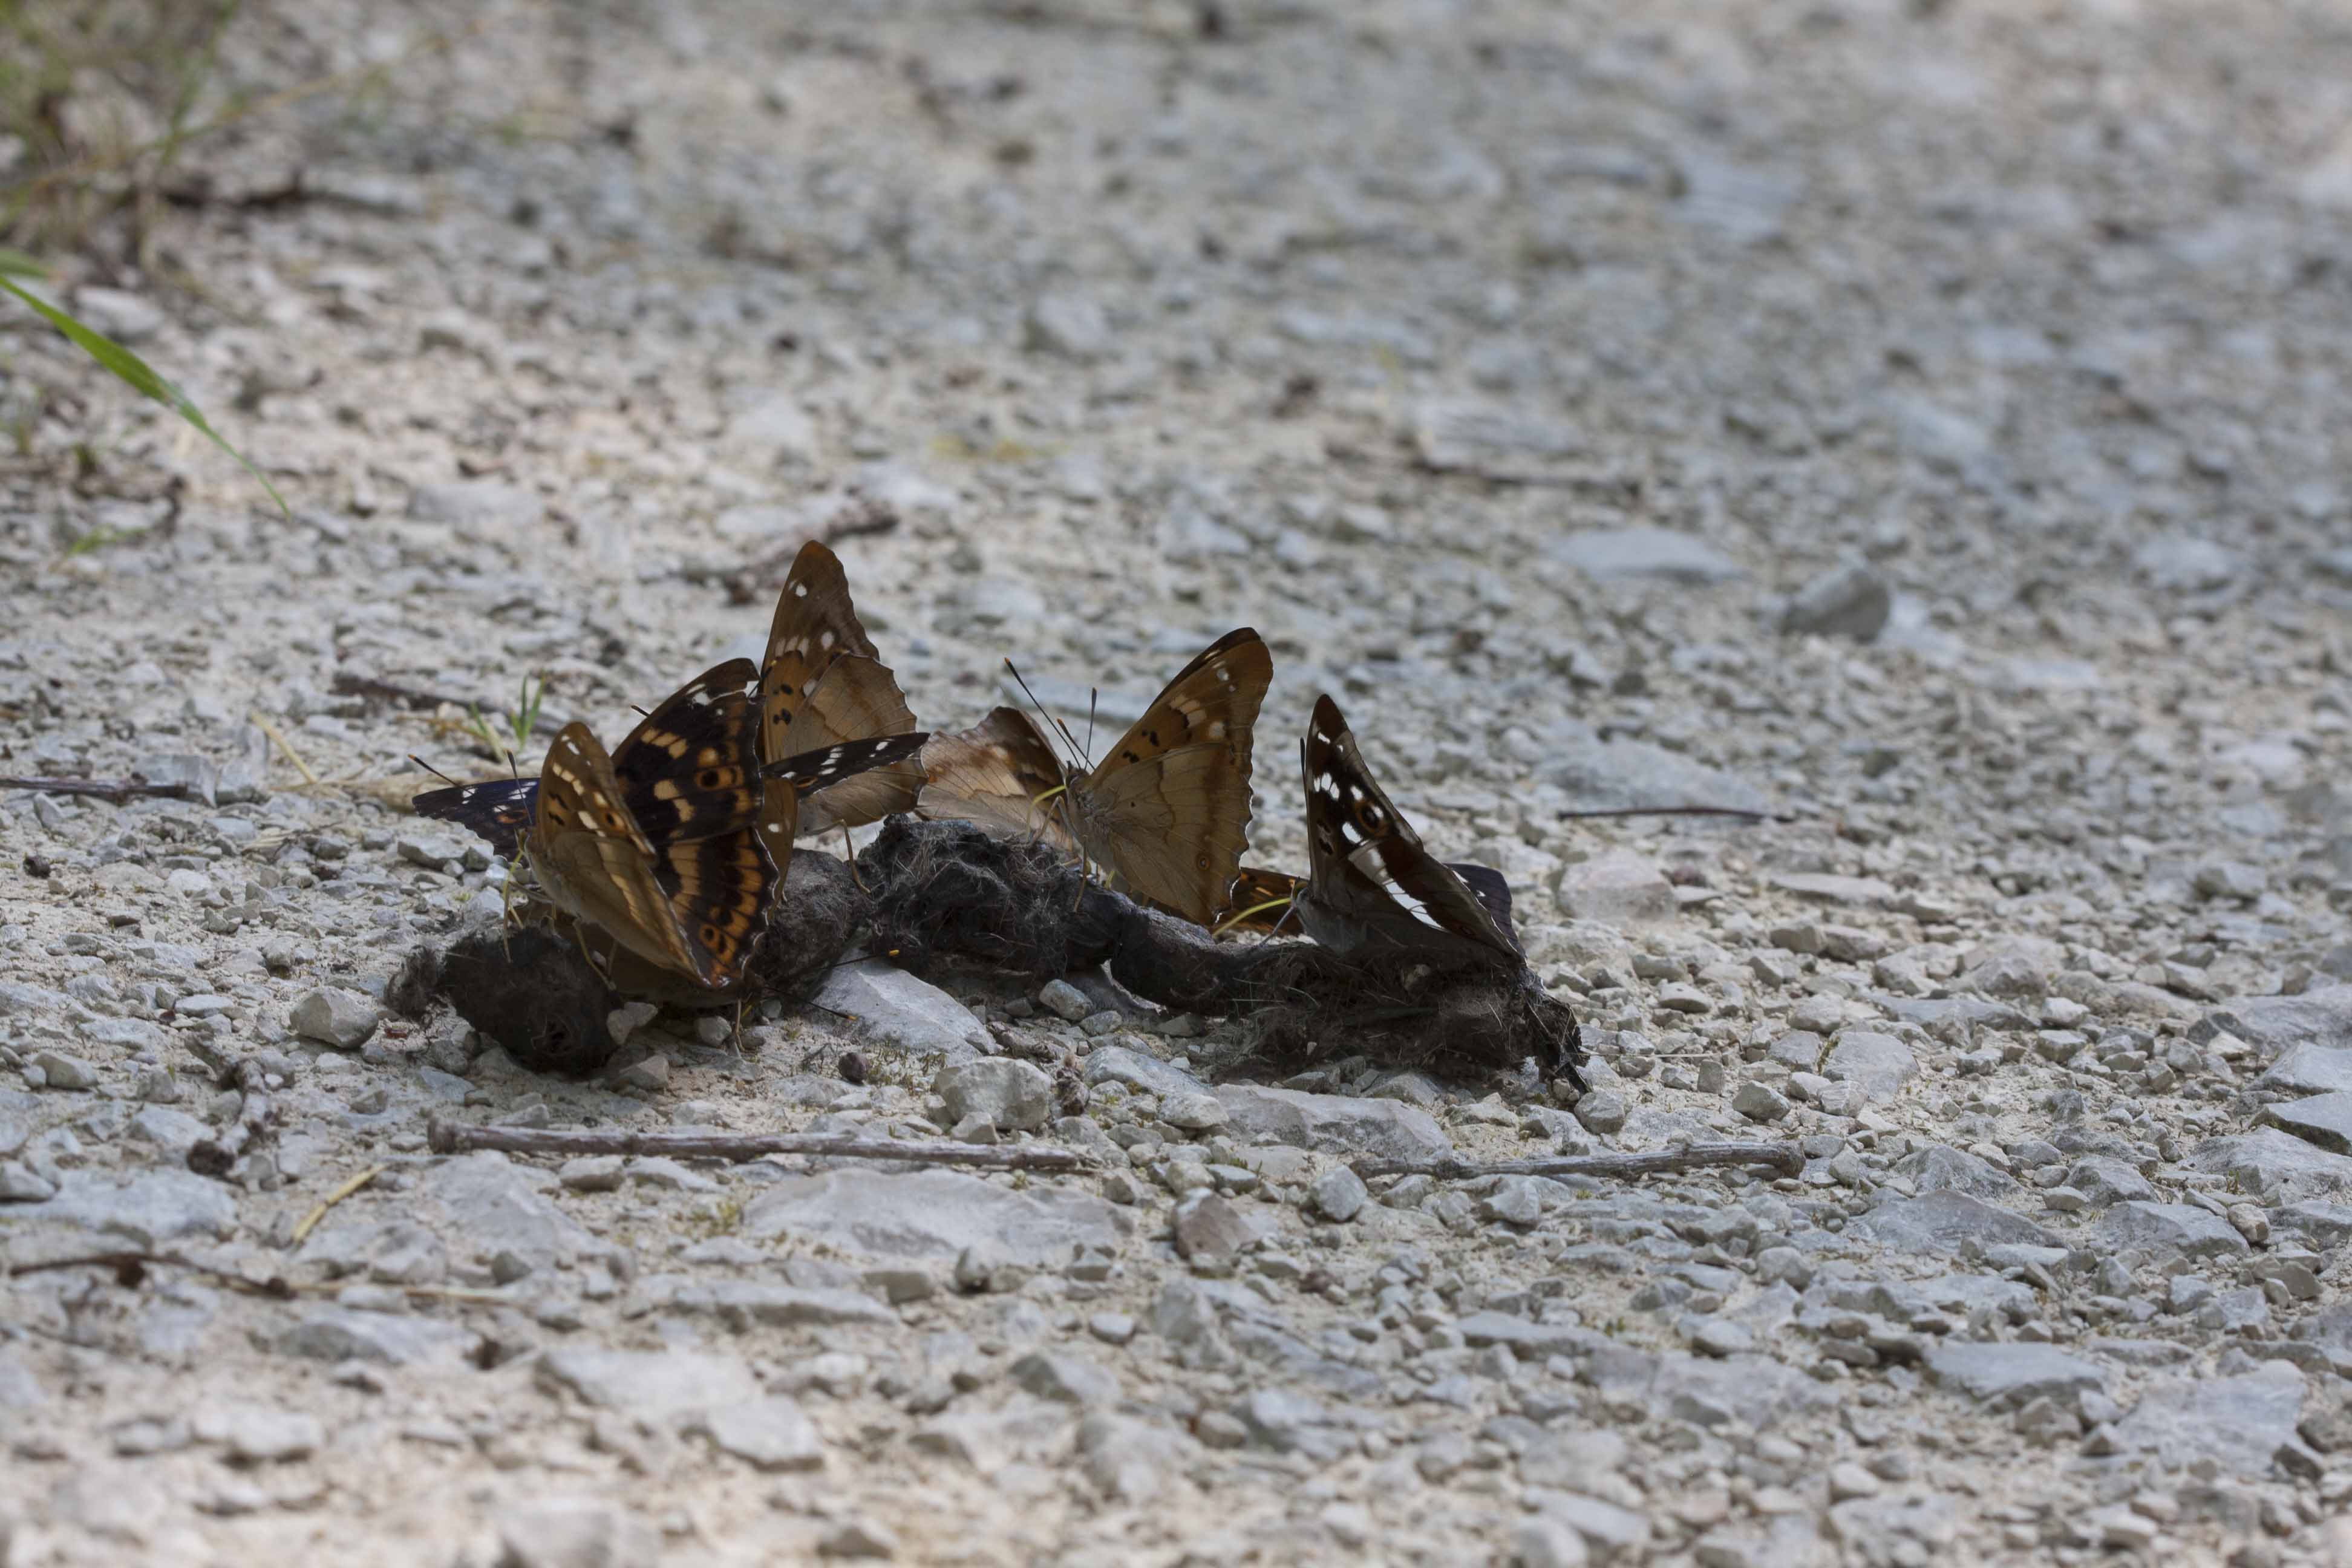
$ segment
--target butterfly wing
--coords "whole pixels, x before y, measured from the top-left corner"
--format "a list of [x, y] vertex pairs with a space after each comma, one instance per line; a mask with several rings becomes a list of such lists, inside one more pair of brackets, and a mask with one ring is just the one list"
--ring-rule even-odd
[[867, 740], [841, 742], [764, 765], [762, 773], [770, 799], [783, 801], [782, 812], [760, 823], [761, 836], [771, 847], [782, 841], [789, 856], [794, 823], [799, 819], [803, 802], [811, 795], [839, 786], [843, 781], [856, 781], [870, 771], [887, 769], [918, 756], [930, 738], [926, 732], [917, 731]]
[[1523, 952], [1517, 937], [1513, 911], [1513, 896], [1507, 878], [1496, 868], [1470, 862], [1451, 862], [1445, 864], [1467, 887], [1490, 917], [1497, 930], [1507, 937], [1513, 951]]
[[1297, 924], [1293, 906], [1304, 887], [1306, 879], [1270, 868], [1243, 866], [1230, 896], [1233, 911], [1221, 929], [1267, 933], [1278, 932]]
[[1194, 922], [1210, 926], [1228, 905], [1246, 841], [1254, 723], [1271, 678], [1271, 656], [1254, 629], [1241, 628], [1218, 640], [1181, 670], [1090, 773], [1069, 784], [1077, 834], [1087, 854], [1109, 866], [1115, 886]]
[[1318, 698], [1301, 747], [1310, 856], [1309, 888], [1300, 913], [1318, 940], [1345, 952], [1377, 942], [1400, 947], [1448, 947], [1450, 938], [1513, 960], [1520, 954], [1516, 940], [1458, 872], [1433, 857], [1371, 775], [1337, 704], [1327, 694]]
[[573, 722], [558, 734], [541, 770], [538, 814], [529, 839], [533, 870], [543, 890], [559, 909], [601, 929], [624, 948], [657, 964], [710, 985], [720, 980], [707, 953], [697, 953], [656, 872], [657, 854], [624, 801], [623, 787], [608, 754], [585, 725]]
[[1059, 757], [1026, 714], [1009, 707], [998, 707], [970, 730], [931, 737], [920, 757], [927, 779], [915, 809], [926, 818], [969, 820], [993, 836], [1010, 839], [1045, 842], [1072, 854], [1076, 847], [1052, 801], [1041, 800], [1066, 782]]
[[412, 798], [412, 810], [418, 816], [449, 821], [488, 840], [499, 857], [511, 860], [516, 857], [522, 837], [531, 825], [541, 787], [538, 777], [493, 780], [425, 792]]
[[[840, 742], [896, 736], [915, 731], [916, 721], [888, 667], [863, 655], [847, 655], [835, 659], [805, 694], [803, 703], [783, 731], [782, 758], [809, 752]], [[855, 826], [914, 809], [925, 781], [921, 761], [911, 758], [884, 766], [877, 766], [821, 790], [801, 802], [800, 833], [818, 834], [837, 826]]]
[[641, 721], [611, 753], [612, 768], [621, 786], [622, 798], [644, 835], [654, 844], [728, 835], [754, 822], [761, 795], [756, 782], [758, 710], [750, 693], [758, 673], [747, 659], [731, 659], [711, 668], [671, 694]]
[[[770, 765], [831, 742], [910, 731], [915, 725], [911, 711], [856, 615], [843, 567], [835, 553], [821, 542], [810, 541], [799, 552], [779, 595], [759, 677], [761, 756]], [[878, 804], [887, 815], [900, 790], [887, 787], [852, 793], [835, 802], [814, 803], [805, 795], [788, 800], [782, 782], [771, 778], [762, 809], [762, 830], [772, 857], [787, 865], [803, 812], [817, 826], [875, 819], [855, 815]], [[843, 689], [817, 701], [814, 696], [837, 661], [853, 658], [871, 662], [872, 669], [845, 682]], [[901, 773], [895, 783], [919, 791], [920, 778]], [[871, 717], [871, 728], [838, 728]], [[796, 735], [792, 731], [805, 711], [810, 715]]]

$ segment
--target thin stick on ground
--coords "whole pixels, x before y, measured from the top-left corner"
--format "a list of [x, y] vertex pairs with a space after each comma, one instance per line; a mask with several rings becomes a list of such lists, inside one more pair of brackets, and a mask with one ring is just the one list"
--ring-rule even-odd
[[460, 1124], [434, 1121], [428, 1126], [428, 1146], [443, 1155], [488, 1149], [513, 1153], [653, 1155], [746, 1162], [777, 1154], [869, 1159], [921, 1164], [962, 1165], [1004, 1170], [1046, 1172], [1086, 1172], [1095, 1169], [1093, 1161], [1080, 1152], [1056, 1147], [969, 1144], [942, 1141], [909, 1141], [793, 1133], [736, 1135], [659, 1131], [637, 1133], [583, 1129], [541, 1129]]
[[389, 1167], [379, 1164], [361, 1172], [331, 1191], [299, 1221], [292, 1232], [292, 1245], [299, 1246], [310, 1232], [325, 1216], [331, 1208], [367, 1185]]
[[257, 712], [249, 715], [253, 723], [277, 746], [279, 751], [297, 769], [309, 787], [317, 787], [320, 781], [283, 732], [266, 716]]
[[25, 777], [0, 777], [0, 789], [5, 789], [101, 798], [117, 803], [134, 797], [189, 799], [189, 786], [180, 783], [154, 784], [137, 779], [83, 779]]
[[1719, 816], [1750, 821], [1791, 824], [1802, 819], [1800, 813], [1697, 805], [1661, 806], [1563, 810], [1558, 815], [1560, 820], [1622, 818], [1639, 816]]
[[1805, 1167], [1801, 1151], [1789, 1143], [1728, 1143], [1694, 1144], [1685, 1148], [1633, 1153], [1550, 1157], [1489, 1163], [1457, 1160], [1416, 1161], [1366, 1158], [1353, 1162], [1350, 1167], [1360, 1178], [1422, 1174], [1450, 1180], [1497, 1175], [1631, 1177], [1712, 1167], [1760, 1165], [1794, 1177]]

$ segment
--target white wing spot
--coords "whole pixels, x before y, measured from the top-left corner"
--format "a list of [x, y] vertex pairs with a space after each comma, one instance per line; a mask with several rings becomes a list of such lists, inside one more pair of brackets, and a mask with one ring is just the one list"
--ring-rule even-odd
[[818, 643], [821, 649], [830, 649], [837, 639], [836, 635], [832, 629], [826, 629], [820, 636]]
[[809, 593], [809, 588], [805, 583], [795, 583], [793, 586], [793, 594], [797, 598], [805, 598]]
[[1352, 801], [1360, 802], [1365, 799], [1364, 792], [1360, 786], [1349, 785], [1348, 792], [1349, 798]]
[[765, 830], [771, 834], [780, 834], [782, 830], [782, 826], [781, 822], [771, 821], [765, 825]]

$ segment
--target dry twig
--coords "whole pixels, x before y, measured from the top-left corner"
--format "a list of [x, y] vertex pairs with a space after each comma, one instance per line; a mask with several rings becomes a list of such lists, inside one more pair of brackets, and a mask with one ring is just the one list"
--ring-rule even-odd
[[299, 1222], [292, 1232], [291, 1244], [298, 1247], [325, 1216], [331, 1208], [367, 1185], [390, 1167], [380, 1164], [366, 1169], [343, 1183], [329, 1194]]
[[1005, 1170], [1048, 1172], [1087, 1172], [1096, 1167], [1081, 1152], [1063, 1148], [969, 1144], [940, 1141], [905, 1141], [814, 1134], [726, 1135], [688, 1132], [627, 1132], [582, 1129], [540, 1129], [459, 1124], [435, 1121], [428, 1125], [428, 1146], [436, 1153], [450, 1154], [487, 1149], [519, 1153], [655, 1155], [746, 1162], [775, 1154], [872, 1159], [912, 1163], [966, 1165]]
[[189, 799], [190, 788], [182, 783], [152, 784], [141, 779], [82, 779], [25, 777], [0, 777], [0, 788], [102, 798], [117, 803], [134, 797]]
[[1790, 1177], [1803, 1171], [1802, 1152], [1791, 1144], [1729, 1142], [1690, 1145], [1685, 1148], [1630, 1153], [1539, 1158], [1485, 1163], [1463, 1160], [1418, 1161], [1367, 1158], [1353, 1162], [1350, 1167], [1360, 1178], [1420, 1174], [1452, 1180], [1499, 1175], [1629, 1177], [1721, 1166], [1762, 1165]]

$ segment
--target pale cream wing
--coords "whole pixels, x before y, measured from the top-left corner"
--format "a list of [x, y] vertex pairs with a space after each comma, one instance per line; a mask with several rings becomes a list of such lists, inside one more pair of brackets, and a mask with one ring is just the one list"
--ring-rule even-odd
[[1015, 709], [1000, 706], [972, 728], [952, 734], [934, 735], [921, 754], [926, 781], [916, 809], [930, 820], [969, 820], [994, 837], [1046, 843], [1070, 854], [1076, 850], [1056, 791], [1066, 779], [1060, 759], [1027, 715]]
[[[835, 658], [804, 694], [800, 708], [782, 731], [782, 751], [765, 760], [773, 762], [847, 741], [870, 740], [913, 731], [918, 724], [889, 668], [866, 656], [848, 655]], [[838, 826], [856, 826], [914, 809], [924, 784], [923, 763], [913, 759], [868, 771], [813, 793], [801, 802], [798, 832], [810, 836]]]

